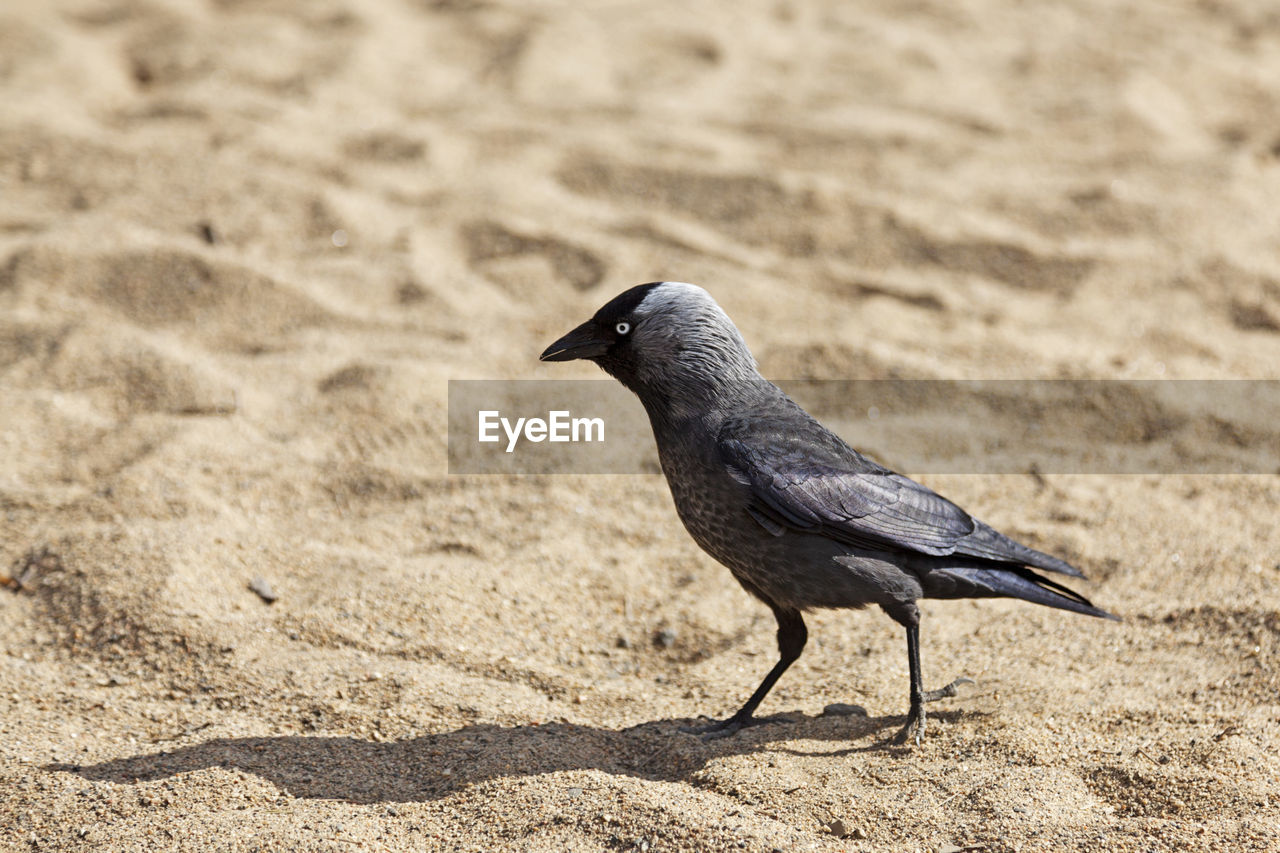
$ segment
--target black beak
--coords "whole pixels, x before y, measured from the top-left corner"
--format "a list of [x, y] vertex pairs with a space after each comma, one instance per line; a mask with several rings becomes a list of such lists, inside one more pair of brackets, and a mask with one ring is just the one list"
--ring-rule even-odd
[[566, 361], [580, 359], [594, 359], [606, 353], [612, 342], [603, 339], [597, 325], [592, 321], [587, 321], [559, 339], [545, 350], [540, 357], [540, 361]]

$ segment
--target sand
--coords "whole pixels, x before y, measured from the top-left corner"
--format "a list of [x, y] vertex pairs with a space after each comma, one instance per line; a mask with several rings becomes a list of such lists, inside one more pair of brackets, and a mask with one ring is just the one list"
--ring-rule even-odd
[[[877, 611], [813, 613], [809, 648], [761, 708], [792, 718], [707, 745], [677, 730], [698, 716], [735, 710], [774, 660], [772, 619], [682, 532], [660, 476], [448, 476], [445, 433], [448, 379], [597, 378], [591, 364], [539, 365], [541, 349], [625, 286], [668, 277], [705, 285], [738, 323], [768, 376], [780, 378], [1277, 378], [1280, 353], [1280, 18], [1257, 3], [964, 2], [560, 3], [500, 0], [28, 2], [0, 8], [0, 572], [0, 843], [12, 850], [1280, 850], [1280, 479], [1277, 475], [915, 474], [992, 524], [1082, 566], [1091, 578], [1075, 587], [1125, 620], [1115, 625], [1016, 602], [924, 602], [924, 670], [931, 685], [965, 674], [978, 683], [933, 708], [922, 747], [882, 748], [907, 711], [906, 655], [900, 629]], [[864, 705], [867, 717], [822, 715], [831, 702]]]

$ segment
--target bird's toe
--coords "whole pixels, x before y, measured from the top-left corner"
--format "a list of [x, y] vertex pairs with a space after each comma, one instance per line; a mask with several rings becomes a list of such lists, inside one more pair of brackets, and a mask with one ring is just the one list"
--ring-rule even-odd
[[731, 737], [744, 728], [749, 728], [761, 725], [784, 722], [795, 722], [791, 715], [781, 714], [767, 717], [744, 716], [746, 717], [735, 716], [724, 720], [713, 720], [706, 724], [701, 725], [681, 727], [679, 732], [697, 735], [705, 742]]
[[751, 717], [739, 718], [735, 716], [724, 720], [713, 720], [705, 724], [681, 727], [680, 732], [697, 736], [705, 742], [731, 737], [743, 728], [754, 724], [758, 721]]
[[976, 684], [975, 680], [965, 677], [958, 677], [946, 686], [935, 690], [925, 692], [922, 697], [922, 701], [927, 702], [933, 702], [942, 699], [956, 696], [958, 692], [957, 688], [961, 685], [968, 684]]
[[923, 714], [918, 716], [910, 715], [907, 722], [895, 735], [889, 742], [894, 745], [904, 745], [913, 740], [916, 746], [921, 746], [925, 727]]

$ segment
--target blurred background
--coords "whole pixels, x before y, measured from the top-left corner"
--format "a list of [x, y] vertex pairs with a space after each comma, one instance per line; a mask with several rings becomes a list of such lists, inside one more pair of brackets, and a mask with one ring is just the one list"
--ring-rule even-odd
[[[591, 365], [538, 365], [540, 350], [626, 286], [664, 278], [706, 286], [740, 326], [768, 377], [796, 379], [1277, 378], [1280, 354], [1280, 13], [1249, 2], [742, 2], [738, 3], [281, 0], [11, 0], [0, 7], [0, 534], [0, 780], [0, 844], [38, 846], [366, 849], [524, 849], [1076, 847], [1274, 843], [1280, 799], [1276, 477], [935, 476], [926, 481], [989, 522], [1086, 569], [1085, 594], [1128, 620], [1117, 627], [1001, 602], [927, 605], [923, 632], [927, 681], [970, 675], [980, 687], [949, 704], [917, 753], [857, 752], [900, 724], [907, 697], [901, 636], [881, 614], [816, 613], [808, 653], [770, 696], [768, 710], [798, 709], [798, 729], [761, 729], [712, 747], [678, 736], [675, 721], [735, 709], [773, 660], [772, 621], [683, 534], [660, 477], [447, 477], [447, 379], [599, 378]], [[823, 718], [826, 702], [860, 702], [870, 718]], [[1202, 443], [1240, 440], [1227, 418]]]

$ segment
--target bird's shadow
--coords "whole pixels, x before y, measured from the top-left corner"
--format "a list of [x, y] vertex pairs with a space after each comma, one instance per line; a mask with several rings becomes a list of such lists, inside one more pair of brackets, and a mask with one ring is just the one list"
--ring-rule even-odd
[[[814, 717], [793, 713], [783, 722], [754, 727], [729, 738], [707, 742], [679, 730], [691, 720], [661, 720], [619, 730], [564, 723], [504, 727], [485, 723], [395, 742], [377, 742], [344, 736], [290, 736], [211, 739], [202, 743], [89, 765], [49, 764], [47, 770], [73, 773], [89, 780], [128, 784], [154, 781], [197, 770], [218, 767], [252, 773], [296, 797], [367, 803], [428, 801], [443, 797], [471, 785], [505, 777], [528, 777], [561, 771], [590, 770], [655, 780], [675, 781], [689, 778], [711, 760], [728, 755], [765, 752], [813, 755], [783, 746], [781, 742], [800, 739], [840, 742], [839, 755], [879, 749], [907, 755], [910, 749], [890, 747], [875, 735], [902, 723], [904, 717]], [[973, 713], [956, 711], [930, 714], [932, 721], [953, 721]]]

